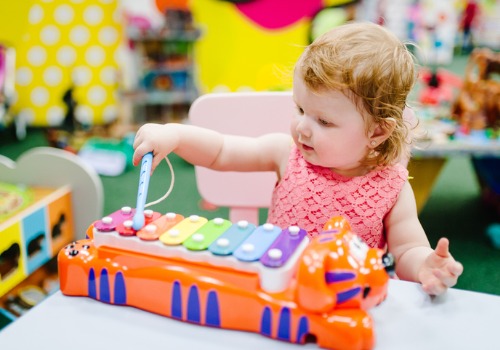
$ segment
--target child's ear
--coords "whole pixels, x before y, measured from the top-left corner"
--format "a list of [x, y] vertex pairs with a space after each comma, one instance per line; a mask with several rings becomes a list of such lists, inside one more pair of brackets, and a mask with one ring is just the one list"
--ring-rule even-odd
[[394, 130], [396, 126], [396, 119], [388, 117], [382, 120], [380, 123], [374, 124], [372, 129], [370, 132], [369, 137], [370, 141], [370, 145], [374, 148], [382, 143], [391, 135]]

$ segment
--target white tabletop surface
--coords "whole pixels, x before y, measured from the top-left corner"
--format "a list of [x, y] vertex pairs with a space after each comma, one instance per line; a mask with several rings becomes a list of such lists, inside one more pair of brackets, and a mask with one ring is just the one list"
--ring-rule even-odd
[[[217, 329], [185, 323], [130, 307], [109, 305], [86, 297], [68, 297], [58, 292], [42, 302], [18, 320], [0, 331], [0, 350], [62, 349], [67, 350], [110, 349], [124, 350], [161, 349], [189, 350], [196, 349], [211, 350], [310, 349], [317, 349], [316, 344], [296, 345], [270, 339], [254, 333]], [[417, 283], [390, 280], [388, 299], [371, 311], [375, 323], [376, 349], [387, 350], [436, 349], [481, 350], [500, 349], [500, 296], [451, 289], [443, 296], [432, 298], [423, 293]]]

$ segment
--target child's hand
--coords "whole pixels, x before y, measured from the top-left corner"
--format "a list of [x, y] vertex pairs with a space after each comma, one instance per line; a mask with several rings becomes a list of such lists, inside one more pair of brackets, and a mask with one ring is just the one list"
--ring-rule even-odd
[[445, 238], [441, 238], [438, 242], [436, 248], [425, 260], [419, 272], [419, 279], [425, 292], [431, 295], [439, 295], [445, 292], [450, 287], [454, 286], [457, 282], [458, 277], [463, 273], [463, 266], [453, 258], [449, 251], [449, 241]]
[[156, 168], [159, 163], [170, 153], [174, 150], [177, 145], [177, 138], [175, 133], [169, 125], [153, 124], [149, 123], [142, 126], [137, 133], [133, 144], [134, 150], [133, 161], [134, 167], [141, 163], [142, 158], [146, 153], [151, 152], [153, 153], [152, 171]]

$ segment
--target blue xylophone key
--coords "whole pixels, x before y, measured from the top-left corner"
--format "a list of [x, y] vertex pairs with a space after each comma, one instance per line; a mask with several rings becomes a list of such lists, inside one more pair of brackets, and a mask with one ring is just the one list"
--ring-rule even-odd
[[282, 232], [260, 259], [260, 262], [264, 265], [270, 267], [280, 267], [284, 265], [295, 251], [307, 235], [306, 231], [296, 226], [290, 226], [282, 231]]
[[255, 231], [239, 246], [233, 254], [238, 260], [250, 262], [259, 260], [269, 247], [281, 233], [282, 229], [279, 227], [269, 223], [267, 223], [258, 227], [257, 227]]
[[224, 256], [232, 254], [237, 248], [257, 227], [247, 221], [240, 221], [234, 224], [220, 236], [212, 243], [210, 245], [208, 249], [212, 254]]

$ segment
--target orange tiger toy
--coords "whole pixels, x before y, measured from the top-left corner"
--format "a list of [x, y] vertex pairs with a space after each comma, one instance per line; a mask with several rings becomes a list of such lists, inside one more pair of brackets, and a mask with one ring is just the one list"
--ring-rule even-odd
[[124, 208], [90, 225], [87, 239], [70, 244], [60, 251], [58, 258], [61, 291], [66, 295], [90, 297], [111, 304], [131, 306], [180, 320], [207, 326], [255, 332], [279, 340], [296, 343], [317, 342], [318, 346], [331, 349], [371, 349], [374, 345], [373, 324], [367, 310], [386, 299], [389, 272], [395, 267], [391, 257], [379, 249], [370, 248], [350, 230], [348, 223], [342, 218], [333, 218], [324, 226], [324, 232], [310, 241], [305, 231], [294, 226], [284, 229], [268, 224], [257, 227], [245, 221], [234, 223], [221, 219], [208, 220], [199, 216], [184, 217], [174, 213], [162, 214], [145, 211], [146, 226], [136, 232], [132, 227], [131, 219], [135, 209]]

